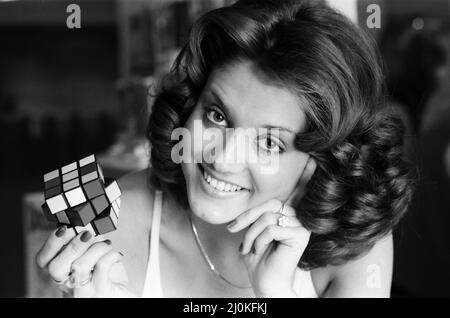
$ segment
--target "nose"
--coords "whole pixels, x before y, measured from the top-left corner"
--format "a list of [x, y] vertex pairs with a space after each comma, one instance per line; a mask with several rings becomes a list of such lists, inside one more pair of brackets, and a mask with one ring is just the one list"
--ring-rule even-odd
[[236, 174], [240, 173], [246, 169], [248, 164], [248, 156], [251, 149], [248, 139], [244, 138], [235, 131], [231, 132], [233, 133], [228, 133], [223, 139], [224, 141], [222, 145], [219, 144], [215, 149], [216, 155], [212, 164], [214, 169], [219, 172], [226, 174]]

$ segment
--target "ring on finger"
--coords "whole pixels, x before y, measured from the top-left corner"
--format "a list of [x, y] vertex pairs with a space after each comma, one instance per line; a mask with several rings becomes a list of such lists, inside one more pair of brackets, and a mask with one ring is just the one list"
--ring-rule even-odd
[[86, 276], [84, 274], [83, 277], [80, 277], [81, 272], [76, 264], [73, 263], [71, 266], [71, 271], [70, 275], [69, 284], [71, 288], [78, 288], [83, 286], [90, 282], [92, 278], [92, 270], [89, 271], [89, 274], [87, 278], [83, 279]]
[[66, 283], [70, 278], [70, 272], [66, 277], [66, 278], [60, 281], [55, 279], [52, 276], [51, 279], [54, 283], [58, 285], [62, 285]]
[[92, 277], [92, 270], [89, 274], [89, 275], [85, 280], [79, 281], [76, 277], [76, 275], [71, 275], [69, 281], [69, 287], [72, 288], [79, 288], [87, 284], [91, 281]]
[[285, 215], [284, 214], [280, 216], [277, 221], [277, 225], [283, 228], [287, 227], [288, 226], [290, 222], [289, 223], [289, 218]]

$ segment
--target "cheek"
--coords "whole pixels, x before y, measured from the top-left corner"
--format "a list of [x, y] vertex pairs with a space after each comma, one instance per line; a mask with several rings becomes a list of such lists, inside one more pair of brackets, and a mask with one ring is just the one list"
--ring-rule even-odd
[[280, 158], [280, 163], [276, 173], [270, 175], [264, 174], [259, 174], [254, 176], [256, 186], [261, 195], [267, 195], [273, 197], [284, 197], [290, 194], [296, 186], [301, 176], [307, 162], [308, 156], [306, 153], [296, 152], [292, 154], [285, 154], [283, 158]]

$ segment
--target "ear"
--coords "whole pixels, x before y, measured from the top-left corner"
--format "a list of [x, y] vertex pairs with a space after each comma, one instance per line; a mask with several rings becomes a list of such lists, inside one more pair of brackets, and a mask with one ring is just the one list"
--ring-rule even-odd
[[309, 156], [307, 162], [298, 182], [294, 190], [287, 200], [286, 199], [285, 204], [290, 205], [294, 202], [294, 198], [298, 197], [300, 198], [303, 196], [306, 186], [313, 175], [316, 169], [317, 165], [315, 160], [313, 157]]

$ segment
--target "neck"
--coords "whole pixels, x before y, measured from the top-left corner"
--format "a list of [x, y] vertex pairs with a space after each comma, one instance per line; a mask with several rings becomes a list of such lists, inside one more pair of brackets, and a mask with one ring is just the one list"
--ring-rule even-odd
[[245, 230], [241, 231], [238, 233], [230, 233], [227, 229], [225, 224], [211, 224], [204, 221], [191, 212], [189, 212], [195, 227], [197, 230], [198, 238], [203, 246], [205, 251], [211, 262], [219, 273], [235, 284], [241, 286], [248, 286], [250, 285], [245, 265], [243, 261], [243, 257], [239, 252], [239, 247], [244, 238]]
[[[235, 284], [241, 286], [250, 286], [246, 267], [243, 260], [243, 256], [239, 252], [239, 247], [244, 238], [245, 230], [236, 233], [232, 233], [228, 231], [225, 224], [211, 224], [198, 217], [189, 209], [182, 208], [172, 196], [168, 193], [170, 199], [166, 201], [168, 205], [165, 209], [172, 215], [166, 217], [166, 222], [173, 222], [171, 228], [183, 228], [183, 232], [193, 239], [194, 248], [198, 250], [200, 255], [202, 253], [197, 245], [188, 215], [190, 216], [194, 225], [197, 230], [198, 238], [202, 245], [211, 262], [219, 273]], [[208, 267], [210, 265], [204, 264]]]

